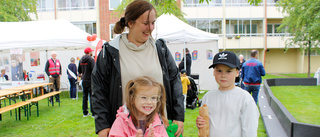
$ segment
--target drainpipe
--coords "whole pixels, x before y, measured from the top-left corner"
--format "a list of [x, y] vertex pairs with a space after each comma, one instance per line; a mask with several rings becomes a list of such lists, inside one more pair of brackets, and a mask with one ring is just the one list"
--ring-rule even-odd
[[57, 3], [56, 5], [57, 1], [55, 0], [54, 1], [54, 11], [55, 21], [57, 18], [57, 7], [56, 9], [57, 5], [56, 7]]
[[266, 58], [267, 44], [267, 0], [265, 0], [265, 5], [264, 3], [265, 7], [265, 34], [264, 32], [265, 40], [264, 54], [263, 63], [264, 68], [265, 66]]
[[[223, 35], [223, 52], [226, 48], [226, 19], [225, 15], [226, 17], [225, 12], [225, 0], [221, 0], [223, 1], [223, 14], [222, 27], [223, 31], [222, 29]], [[219, 53], [219, 48], [218, 51]]]

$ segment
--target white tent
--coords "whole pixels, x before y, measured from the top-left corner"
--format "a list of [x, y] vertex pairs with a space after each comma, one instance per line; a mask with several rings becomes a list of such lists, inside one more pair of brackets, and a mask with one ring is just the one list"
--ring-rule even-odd
[[[23, 62], [23, 69], [27, 71], [35, 71], [35, 75], [44, 74], [47, 81], [48, 79], [44, 71], [45, 64], [48, 58], [51, 58], [51, 51], [57, 51], [57, 57], [60, 61], [62, 66], [62, 70], [61, 85], [62, 88], [68, 88], [69, 84], [66, 72], [67, 67], [70, 62], [71, 57], [77, 58], [81, 58], [84, 54], [83, 50], [87, 47], [95, 48], [99, 39], [93, 42], [89, 42], [86, 37], [90, 35], [89, 34], [65, 20], [49, 20], [47, 21], [38, 21], [16, 22], [0, 22], [0, 31], [1, 29], [0, 38], [0, 60], [4, 59], [0, 65], [0, 69], [7, 69], [8, 71], [9, 79], [11, 79], [11, 69], [10, 63], [5, 63], [5, 59], [11, 60], [10, 51], [12, 49], [22, 49], [25, 59]], [[36, 66], [31, 66], [31, 52], [39, 52], [40, 65]], [[78, 60], [76, 60], [76, 64], [78, 67]]]
[[[210, 90], [216, 88], [217, 88], [217, 84], [214, 79], [212, 69], [207, 69], [212, 63], [212, 58], [218, 51], [218, 42], [219, 36], [216, 34], [208, 33], [193, 27], [186, 23], [180, 20], [173, 15], [169, 15], [165, 14], [160, 16], [156, 21], [156, 25], [155, 29], [152, 34], [155, 39], [163, 38], [167, 41], [167, 45], [176, 61], [177, 66], [183, 57], [183, 50], [185, 47], [189, 49], [189, 52], [192, 56], [193, 60], [192, 58], [191, 74], [199, 74], [199, 81], [200, 89], [206, 90]], [[182, 56], [179, 61], [179, 55]]]
[[22, 48], [25, 50], [34, 49], [38, 51], [43, 50], [48, 50], [71, 49], [77, 49], [82, 48], [86, 46], [90, 46], [92, 44], [87, 40], [87, 36], [91, 34], [89, 34], [65, 20], [51, 20], [47, 21], [39, 21], [17, 22], [0, 22], [0, 31], [1, 29], [0, 38], [0, 50]]

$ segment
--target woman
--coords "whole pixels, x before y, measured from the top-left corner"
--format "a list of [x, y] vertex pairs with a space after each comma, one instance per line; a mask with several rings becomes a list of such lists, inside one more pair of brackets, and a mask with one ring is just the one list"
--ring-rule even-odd
[[184, 110], [183, 103], [182, 87], [178, 69], [170, 52], [167, 48], [163, 40], [158, 40], [156, 44], [151, 35], [154, 28], [154, 24], [156, 19], [156, 12], [154, 7], [148, 1], [142, 0], [135, 0], [126, 7], [125, 16], [118, 21], [115, 26], [114, 31], [117, 34], [122, 33], [125, 27], [129, 27], [129, 33], [124, 33], [108, 43], [105, 43], [102, 50], [98, 56], [94, 69], [92, 73], [93, 91], [92, 99], [93, 103], [93, 108], [96, 113], [95, 119], [96, 131], [100, 136], [107, 136], [115, 119], [118, 108], [125, 103], [125, 98], [124, 91], [125, 85], [129, 80], [146, 75], [155, 79], [165, 87], [167, 99], [166, 102], [167, 105], [165, 110], [168, 119], [175, 120], [179, 127], [175, 135], [179, 135], [183, 133]]
[[71, 99], [75, 99], [77, 98], [76, 94], [77, 90], [76, 88], [77, 74], [77, 67], [75, 63], [75, 59], [73, 56], [70, 60], [70, 64], [68, 65], [67, 72], [70, 85], [70, 97]]

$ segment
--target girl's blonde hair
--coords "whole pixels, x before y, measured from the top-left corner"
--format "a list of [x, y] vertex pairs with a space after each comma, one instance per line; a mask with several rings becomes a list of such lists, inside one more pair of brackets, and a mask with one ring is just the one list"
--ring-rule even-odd
[[157, 103], [156, 109], [151, 113], [148, 115], [145, 121], [145, 128], [147, 128], [153, 121], [156, 113], [160, 113], [159, 114], [165, 126], [169, 126], [168, 121], [164, 114], [164, 110], [166, 103], [166, 95], [164, 86], [156, 81], [156, 80], [150, 77], [146, 76], [143, 76], [129, 81], [126, 87], [126, 92], [125, 92], [127, 108], [130, 110], [130, 115], [134, 124], [139, 127], [139, 123], [137, 119], [138, 110], [137, 109], [135, 103], [136, 95], [135, 97], [137, 90], [138, 92], [138, 88], [143, 86], [146, 87], [153, 87], [158, 88], [159, 94], [158, 92], [159, 97], [159, 101]]

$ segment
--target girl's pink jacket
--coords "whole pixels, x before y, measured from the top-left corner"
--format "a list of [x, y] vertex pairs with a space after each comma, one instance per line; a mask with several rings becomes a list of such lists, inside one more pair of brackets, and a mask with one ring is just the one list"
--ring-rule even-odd
[[[136, 129], [132, 121], [131, 116], [129, 116], [129, 112], [130, 113], [126, 106], [127, 105], [124, 105], [118, 109], [116, 119], [113, 124], [109, 133], [109, 137], [136, 137]], [[154, 137], [168, 137], [165, 127], [160, 118], [158, 114], [157, 113], [152, 124], [154, 129]], [[147, 128], [145, 132], [144, 137], [147, 137], [149, 130], [149, 128]]]

